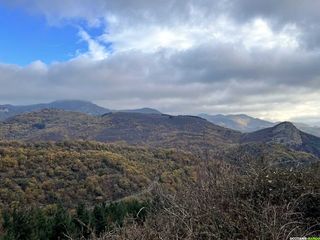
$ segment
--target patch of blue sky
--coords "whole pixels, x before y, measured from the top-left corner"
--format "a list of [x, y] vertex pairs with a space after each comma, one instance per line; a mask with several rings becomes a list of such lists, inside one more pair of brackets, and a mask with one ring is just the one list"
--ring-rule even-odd
[[[32, 15], [22, 10], [15, 8], [11, 8], [5, 7], [0, 5], [0, 63], [15, 64], [23, 66], [27, 65], [34, 61], [39, 60], [49, 64], [58, 61], [66, 61], [75, 57], [78, 53], [83, 53], [87, 51], [87, 44], [85, 41], [81, 41], [78, 33], [79, 29], [77, 26], [83, 27], [91, 37], [95, 38], [102, 34], [104, 26], [94, 27], [88, 27], [84, 21], [72, 22], [56, 25], [50, 25], [43, 15]], [[105, 46], [108, 51], [112, 52], [112, 44], [106, 44]]]

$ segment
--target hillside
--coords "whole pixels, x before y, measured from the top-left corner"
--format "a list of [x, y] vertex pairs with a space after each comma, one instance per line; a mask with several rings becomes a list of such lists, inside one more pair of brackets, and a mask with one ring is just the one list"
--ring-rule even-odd
[[85, 140], [94, 139], [94, 137], [102, 128], [104, 123], [101, 118], [96, 117], [81, 113], [52, 109], [47, 109], [36, 112], [28, 113], [16, 116], [0, 123], [0, 138], [3, 140], [7, 140], [38, 141], [59, 141], [72, 139], [75, 140]]
[[250, 165], [254, 164], [262, 168], [264, 167], [275, 166], [276, 168], [289, 167], [305, 167], [316, 162], [319, 162], [319, 158], [310, 153], [302, 151], [298, 151], [284, 145], [272, 143], [250, 142], [252, 143], [245, 143], [238, 145], [234, 145], [217, 150], [211, 152], [211, 157], [215, 159], [219, 159], [223, 161], [240, 167], [246, 169]]
[[218, 145], [232, 143], [236, 143], [240, 140], [241, 133], [236, 131], [217, 126], [199, 117], [187, 116], [175, 116], [155, 114], [125, 113], [119, 112], [106, 114], [102, 116], [92, 116], [80, 113], [63, 111], [61, 110], [47, 109], [41, 111], [21, 115], [8, 119], [0, 124], [0, 139], [4, 140], [43, 141], [84, 140], [93, 140], [103, 142], [116, 142], [123, 141], [133, 145], [145, 145], [159, 147], [175, 147], [190, 150], [196, 150], [201, 148], [214, 147]]
[[259, 142], [264, 143], [272, 143], [281, 144], [295, 150], [308, 152], [317, 155], [315, 156], [320, 156], [320, 138], [303, 132], [296, 128], [292, 123], [288, 122], [283, 122], [273, 127], [261, 130], [251, 133], [244, 134], [241, 139], [241, 143], [255, 142], [255, 143]]
[[99, 116], [94, 116], [76, 112], [72, 112], [54, 109], [46, 109], [41, 111], [18, 115], [0, 123], [0, 139], [10, 141], [15, 140], [31, 142], [46, 141], [54, 141], [77, 140], [96, 141], [108, 143], [124, 142], [131, 145], [140, 145], [165, 148], [176, 148], [191, 151], [198, 154], [210, 154], [207, 152], [220, 148], [224, 148], [231, 144], [252, 143], [265, 143], [280, 144], [294, 150], [307, 152], [320, 156], [320, 138], [310, 135], [299, 130], [291, 123], [285, 122], [274, 127], [261, 130], [251, 133], [242, 134], [236, 131], [215, 125], [200, 117], [188, 116], [174, 116], [162, 114], [148, 114], [121, 112], [109, 113]]
[[96, 140], [106, 142], [122, 141], [123, 140], [130, 144], [146, 144], [159, 147], [174, 147], [186, 149], [206, 148], [208, 146], [213, 147], [217, 145], [237, 142], [241, 134], [235, 131], [217, 126], [199, 117], [187, 116], [156, 115], [152, 114], [123, 113], [119, 113], [115, 114], [108, 114], [102, 117], [111, 124], [110, 127], [106, 128], [97, 136]]
[[80, 203], [95, 204], [107, 201], [117, 200], [142, 194], [154, 183], [159, 183], [168, 190], [174, 190], [194, 179], [201, 164], [215, 165], [220, 163], [226, 163], [233, 167], [240, 168], [246, 171], [248, 166], [253, 165], [261, 168], [274, 166], [278, 168], [292, 166], [296, 167], [309, 165], [320, 161], [313, 155], [288, 149], [280, 145], [250, 144], [231, 146], [214, 150], [207, 161], [190, 153], [179, 150], [155, 148], [135, 147], [124, 145], [82, 141], [66, 141], [53, 143], [34, 143], [0, 142], [0, 175], [2, 180], [0, 184], [0, 209], [16, 206], [22, 206], [26, 204], [34, 206], [47, 206], [51, 204], [62, 203], [64, 207], [72, 208]]
[[0, 142], [0, 174], [1, 178], [0, 185], [0, 211], [5, 207], [25, 205], [44, 206], [61, 202], [66, 207], [74, 207], [81, 202], [91, 204], [114, 200], [137, 194], [147, 187], [154, 181], [169, 182], [180, 181], [191, 177], [192, 173], [190, 166], [197, 164], [197, 158], [181, 151], [159, 149], [135, 148], [125, 146], [109, 145], [92, 142], [71, 142], [31, 144]]

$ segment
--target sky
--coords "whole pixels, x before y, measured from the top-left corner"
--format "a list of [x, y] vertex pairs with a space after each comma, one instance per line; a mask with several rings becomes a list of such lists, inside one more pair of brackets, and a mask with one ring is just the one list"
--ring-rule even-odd
[[166, 0], [157, 1], [138, 0], [0, 0], [0, 104], [26, 104], [65, 99], [75, 99], [88, 100], [111, 109], [123, 109], [143, 107], [152, 107], [169, 114], [197, 114], [202, 113], [215, 114], [219, 113], [226, 114], [244, 113], [267, 120], [278, 121], [290, 120], [311, 123], [320, 122], [320, 15], [320, 1], [308, 0], [270, 0], [266, 1], [248, 0]]

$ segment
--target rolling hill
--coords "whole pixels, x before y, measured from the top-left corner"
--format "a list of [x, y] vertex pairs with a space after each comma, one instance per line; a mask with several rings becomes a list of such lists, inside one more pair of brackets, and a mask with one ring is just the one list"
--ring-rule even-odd
[[223, 144], [236, 143], [240, 140], [241, 133], [236, 131], [217, 126], [199, 117], [187, 116], [173, 116], [169, 115], [130, 113], [122, 112], [110, 113], [100, 116], [93, 116], [81, 113], [52, 109], [46, 109], [41, 111], [18, 115], [0, 123], [0, 139], [5, 140], [18, 140], [35, 142], [40, 141], [86, 140], [91, 140], [103, 142], [125, 142], [134, 145], [146, 145], [160, 147], [180, 147], [184, 149], [192, 149], [212, 147]]

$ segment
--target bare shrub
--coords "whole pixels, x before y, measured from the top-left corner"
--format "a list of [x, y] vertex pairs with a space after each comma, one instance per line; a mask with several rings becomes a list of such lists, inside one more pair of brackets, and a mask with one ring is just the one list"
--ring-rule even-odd
[[193, 183], [187, 183], [174, 193], [170, 192], [159, 186], [153, 191], [154, 201], [154, 206], [149, 212], [149, 216], [143, 224], [129, 224], [124, 227], [106, 235], [101, 239], [239, 239], [288, 239], [295, 236], [313, 236], [319, 233], [320, 207], [319, 184], [318, 174], [312, 169], [300, 169], [294, 170], [253, 165], [249, 166], [246, 171], [219, 162], [217, 163], [203, 163], [198, 169], [197, 180]]

